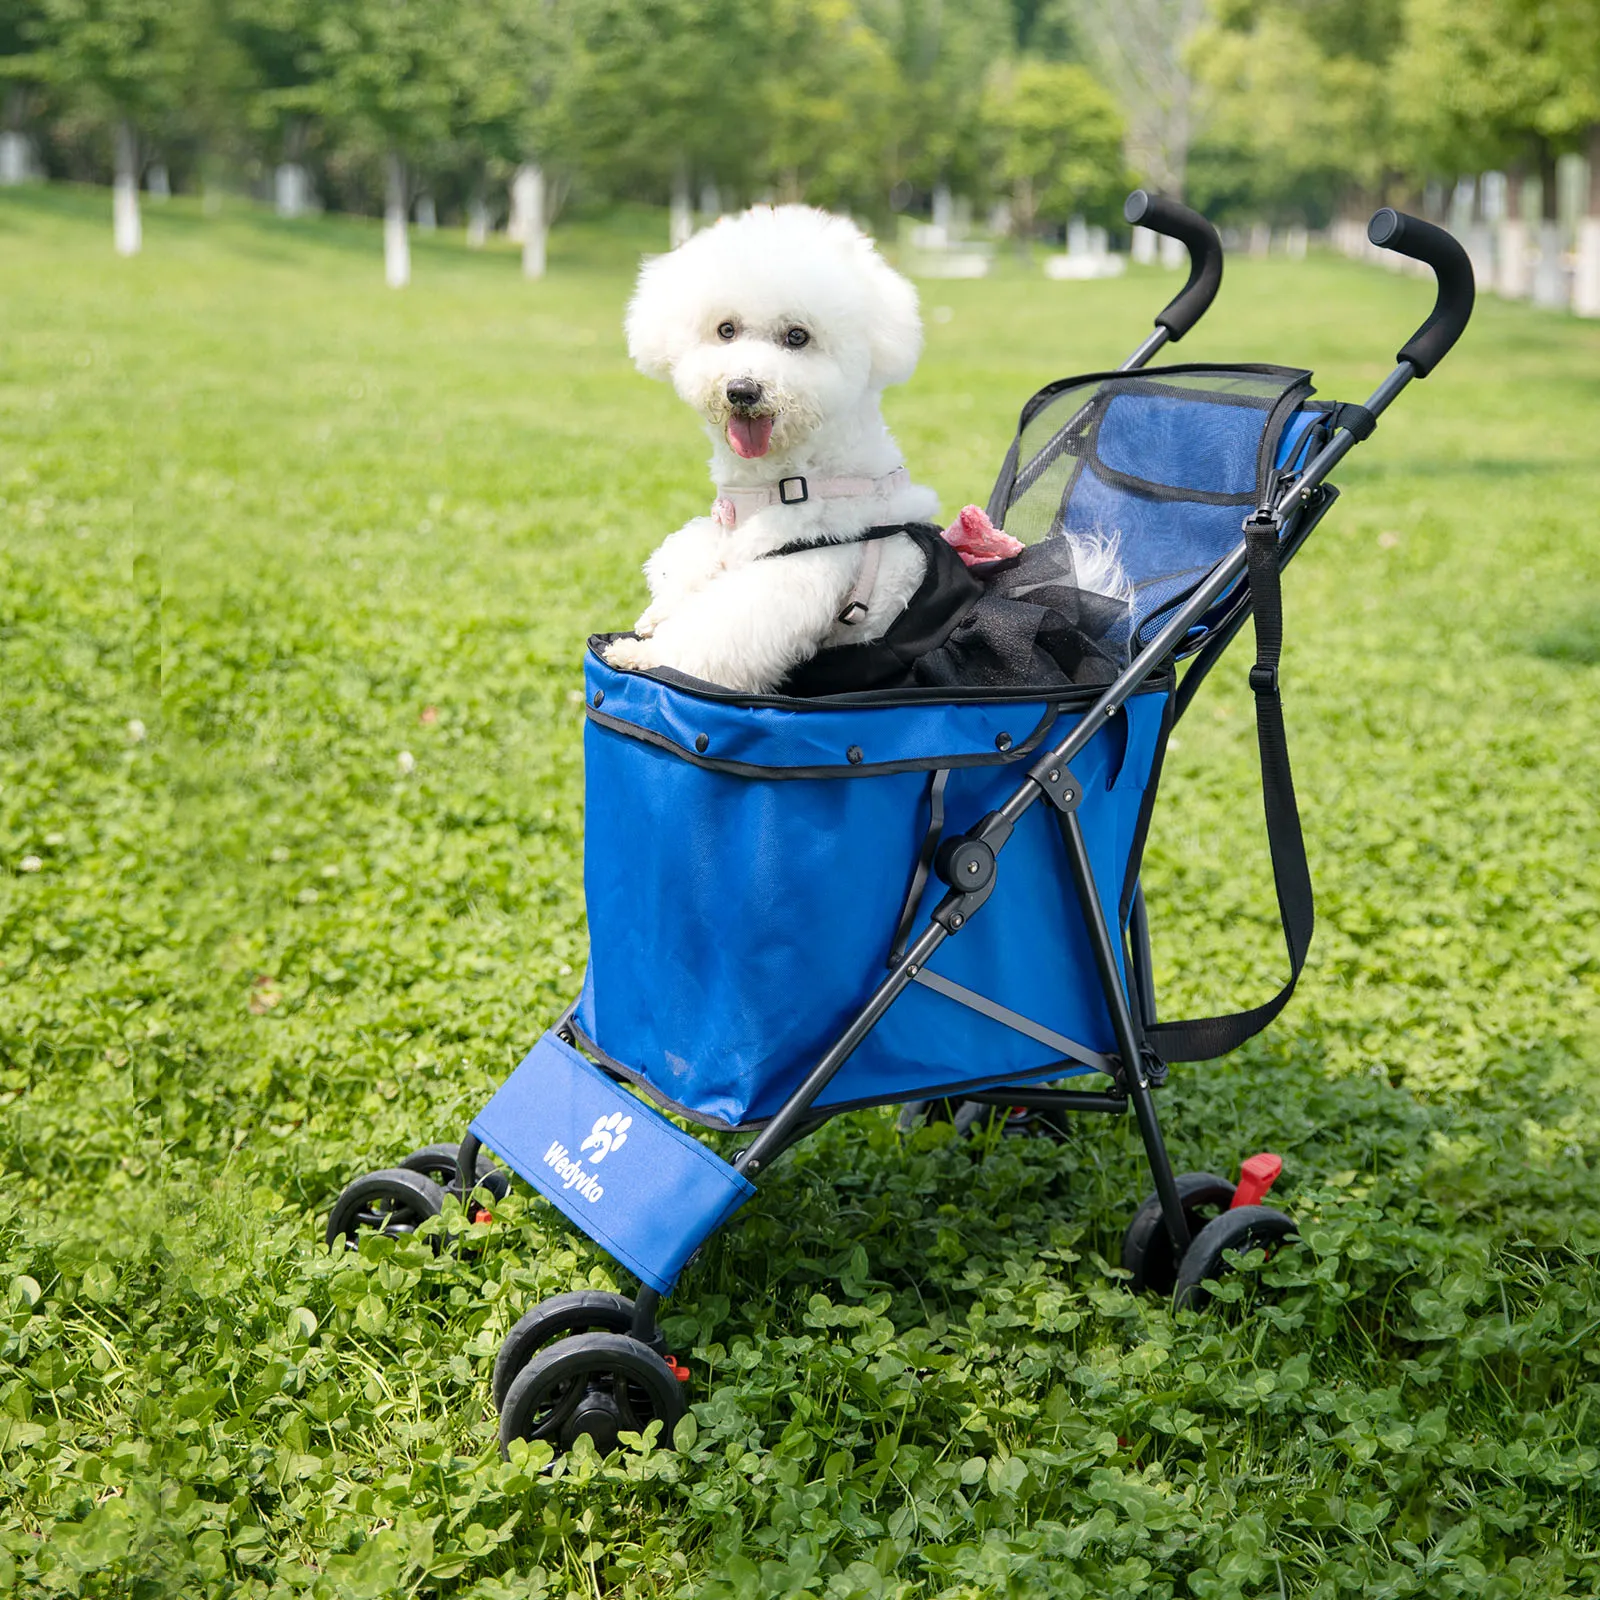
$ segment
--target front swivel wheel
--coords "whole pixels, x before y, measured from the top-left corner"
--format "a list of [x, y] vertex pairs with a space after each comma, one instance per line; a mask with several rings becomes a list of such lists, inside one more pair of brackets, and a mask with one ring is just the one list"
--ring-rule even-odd
[[357, 1248], [360, 1234], [374, 1231], [394, 1238], [412, 1233], [426, 1220], [442, 1212], [446, 1192], [429, 1177], [401, 1167], [366, 1174], [352, 1181], [339, 1195], [328, 1218], [325, 1237], [328, 1249], [336, 1249], [341, 1238], [349, 1249]]
[[503, 1454], [515, 1439], [543, 1440], [559, 1451], [570, 1449], [580, 1435], [587, 1435], [601, 1455], [618, 1448], [622, 1432], [642, 1433], [653, 1421], [661, 1422], [661, 1438], [670, 1444], [673, 1427], [687, 1410], [682, 1385], [673, 1368], [651, 1348], [624, 1334], [588, 1333], [564, 1338], [538, 1352], [513, 1380], [501, 1405], [499, 1434]]

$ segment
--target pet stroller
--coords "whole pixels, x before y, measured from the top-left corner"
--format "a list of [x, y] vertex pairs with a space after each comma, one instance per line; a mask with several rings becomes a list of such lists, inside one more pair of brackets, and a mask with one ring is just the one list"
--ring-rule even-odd
[[[1475, 293], [1467, 255], [1442, 229], [1385, 208], [1371, 220], [1370, 239], [1433, 269], [1437, 305], [1364, 406], [1314, 400], [1308, 371], [1274, 366], [1146, 365], [1201, 317], [1221, 283], [1221, 241], [1198, 213], [1137, 191], [1126, 216], [1188, 246], [1190, 279], [1121, 369], [1053, 382], [1029, 401], [987, 508], [993, 522], [1029, 543], [1055, 533], [1116, 529], [1135, 586], [1129, 664], [1106, 689], [906, 689], [799, 699], [734, 694], [666, 672], [622, 673], [586, 654], [586, 894], [592, 952], [579, 998], [498, 1089], [459, 1146], [435, 1145], [346, 1187], [327, 1222], [330, 1246], [370, 1228], [409, 1232], [455, 1193], [478, 1219], [509, 1182], [487, 1146], [642, 1283], [636, 1297], [591, 1291], [561, 1294], [530, 1309], [505, 1338], [493, 1371], [502, 1442], [535, 1437], [562, 1449], [586, 1433], [602, 1451], [658, 1419], [667, 1437], [684, 1410], [687, 1372], [665, 1348], [656, 1310], [700, 1245], [734, 1216], [778, 1155], [840, 1112], [885, 1104], [970, 1117], [1134, 1113], [1155, 1187], [1126, 1230], [1122, 1258], [1134, 1285], [1193, 1303], [1233, 1250], [1274, 1246], [1294, 1230], [1290, 1216], [1259, 1203], [1281, 1163], [1265, 1153], [1244, 1162], [1241, 1181], [1172, 1171], [1153, 1099], [1172, 1063], [1219, 1057], [1262, 1030], [1288, 1002], [1311, 941], [1314, 913], [1279, 700], [1280, 573], [1336, 498], [1325, 478], [1413, 377], [1426, 377], [1466, 327]], [[1169, 733], [1247, 618], [1254, 614], [1254, 690], [1268, 839], [1290, 966], [1279, 994], [1238, 1014], [1186, 1021], [1158, 1016], [1139, 867]], [[678, 1124], [749, 1136], [725, 1159]]]

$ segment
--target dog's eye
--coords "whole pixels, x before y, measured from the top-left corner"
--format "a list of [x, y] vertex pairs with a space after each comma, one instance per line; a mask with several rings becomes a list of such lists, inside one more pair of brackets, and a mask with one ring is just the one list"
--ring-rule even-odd
[[788, 347], [795, 349], [801, 349], [810, 342], [810, 335], [804, 328], [796, 326], [787, 330], [785, 337], [785, 342]]
[[730, 341], [735, 338], [737, 331], [735, 324], [731, 321], [723, 321], [717, 328], [718, 336], [725, 341]]

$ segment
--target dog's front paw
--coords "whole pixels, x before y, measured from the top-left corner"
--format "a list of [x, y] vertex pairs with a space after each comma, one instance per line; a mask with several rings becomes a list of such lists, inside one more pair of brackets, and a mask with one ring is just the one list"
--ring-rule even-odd
[[604, 658], [608, 665], [623, 671], [645, 671], [659, 664], [659, 659], [648, 640], [636, 638], [622, 637], [612, 642], [604, 651]]
[[653, 602], [640, 616], [634, 625], [633, 632], [643, 639], [651, 637], [665, 616], [665, 608]]

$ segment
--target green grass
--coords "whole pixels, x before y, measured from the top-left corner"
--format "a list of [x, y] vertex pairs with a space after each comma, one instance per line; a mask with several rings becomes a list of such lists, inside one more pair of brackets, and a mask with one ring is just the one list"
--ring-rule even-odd
[[[707, 500], [703, 443], [685, 407], [627, 367], [618, 328], [637, 248], [665, 230], [648, 214], [558, 228], [548, 282], [523, 284], [508, 253], [421, 240], [409, 292], [384, 290], [375, 226], [152, 208], [143, 257], [114, 259], [105, 196], [52, 190], [0, 198], [0, 1592], [93, 1595], [1025, 1595], [1190, 1597], [1591, 1596], [1600, 1590], [1600, 1023], [1597, 965], [1600, 328], [1486, 299], [1460, 351], [1403, 399], [1340, 477], [1347, 495], [1289, 574], [1285, 696], [1320, 910], [1312, 961], [1287, 1017], [1230, 1061], [1177, 1070], [1162, 1103], [1178, 1166], [1228, 1171], [1250, 1150], [1276, 1148], [1304, 1239], [1197, 1316], [1127, 1294], [1114, 1269], [1121, 1229], [1148, 1182], [1132, 1128], [1091, 1121], [1065, 1143], [898, 1141], [885, 1114], [845, 1118], [783, 1163], [672, 1300], [669, 1333], [695, 1374], [694, 1426], [642, 1455], [499, 1458], [486, 1379], [504, 1329], [540, 1296], [615, 1281], [608, 1260], [520, 1189], [466, 1251], [374, 1240], [349, 1259], [320, 1249], [321, 1216], [348, 1177], [460, 1129], [574, 990], [584, 960], [579, 663], [586, 633], [636, 613], [643, 554]], [[984, 497], [1022, 400], [1048, 378], [1117, 361], [1174, 280], [1051, 285], [1008, 266], [1002, 282], [927, 284], [928, 354], [888, 408], [912, 469], [955, 506]], [[1241, 649], [1174, 739], [1147, 872], [1167, 1015], [1259, 997], [1281, 970]], [[1363, 399], [1429, 301], [1417, 281], [1320, 258], [1231, 264], [1220, 304], [1180, 355], [1312, 365], [1326, 395]]]

